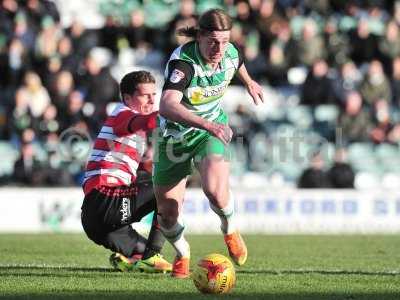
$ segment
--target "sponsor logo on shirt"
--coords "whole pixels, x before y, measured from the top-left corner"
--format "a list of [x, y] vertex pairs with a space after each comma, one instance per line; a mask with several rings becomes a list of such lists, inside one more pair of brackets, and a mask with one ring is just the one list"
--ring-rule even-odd
[[226, 85], [222, 85], [214, 89], [208, 90], [205, 91], [204, 95], [206, 98], [209, 97], [216, 96], [222, 94], [225, 90], [227, 85], [225, 84]]
[[169, 80], [173, 83], [177, 83], [181, 81], [185, 76], [185, 74], [181, 71], [177, 69], [174, 69], [171, 74]]
[[197, 89], [194, 91], [193, 92], [191, 96], [192, 99], [192, 103], [196, 103], [195, 104], [201, 103], [203, 98], [202, 91], [201, 89]]
[[129, 198], [123, 198], [122, 200], [120, 212], [121, 212], [121, 224], [123, 224], [127, 223], [128, 219], [131, 215], [130, 206], [130, 202]]

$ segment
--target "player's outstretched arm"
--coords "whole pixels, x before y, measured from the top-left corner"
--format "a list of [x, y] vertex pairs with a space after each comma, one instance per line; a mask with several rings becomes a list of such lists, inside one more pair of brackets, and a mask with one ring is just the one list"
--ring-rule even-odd
[[114, 128], [114, 133], [119, 137], [125, 136], [134, 133], [139, 130], [150, 131], [156, 127], [157, 121], [156, 121], [158, 113], [157, 111], [147, 115], [140, 115], [133, 113], [130, 110], [125, 112], [121, 113], [115, 121], [117, 125]]
[[262, 89], [260, 85], [250, 77], [244, 64], [242, 64], [239, 69], [237, 75], [241, 81], [242, 81], [253, 100], [256, 105], [263, 103], [264, 101]]

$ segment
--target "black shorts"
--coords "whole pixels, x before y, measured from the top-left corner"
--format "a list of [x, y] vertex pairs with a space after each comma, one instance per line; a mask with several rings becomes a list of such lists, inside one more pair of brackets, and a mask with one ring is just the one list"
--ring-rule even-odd
[[101, 187], [93, 190], [85, 196], [82, 206], [81, 220], [83, 228], [88, 237], [96, 243], [115, 252], [119, 252], [126, 256], [132, 256], [133, 254], [142, 253], [146, 243], [146, 239], [138, 234], [130, 225], [135, 222], [139, 222], [142, 218], [152, 211], [156, 210], [156, 200], [151, 182], [146, 184], [141, 184], [137, 192], [134, 188], [120, 186], [116, 187]]

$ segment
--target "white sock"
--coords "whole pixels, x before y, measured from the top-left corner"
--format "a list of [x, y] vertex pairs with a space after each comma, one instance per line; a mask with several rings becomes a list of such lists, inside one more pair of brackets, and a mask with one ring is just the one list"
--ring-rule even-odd
[[223, 208], [219, 208], [210, 203], [210, 206], [213, 211], [220, 217], [221, 223], [221, 231], [225, 234], [231, 234], [235, 232], [236, 230], [236, 226], [234, 222], [234, 203], [233, 194], [230, 190], [228, 204], [227, 206]]
[[171, 244], [173, 246], [177, 253], [177, 257], [185, 257], [189, 258], [190, 256], [190, 247], [183, 234], [185, 228], [181, 221], [178, 219], [177, 223], [175, 224], [170, 228], [169, 229], [164, 227], [163, 224], [162, 220], [159, 215], [158, 217], [158, 221], [162, 232], [165, 237]]

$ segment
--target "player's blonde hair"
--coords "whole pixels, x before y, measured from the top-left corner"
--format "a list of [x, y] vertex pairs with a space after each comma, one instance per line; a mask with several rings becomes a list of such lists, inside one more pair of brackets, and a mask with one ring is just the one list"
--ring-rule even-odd
[[211, 9], [202, 14], [196, 27], [191, 27], [181, 28], [177, 30], [178, 35], [190, 37], [195, 38], [199, 34], [203, 35], [213, 31], [230, 31], [232, 28], [232, 20], [230, 16], [226, 12], [221, 9]]

